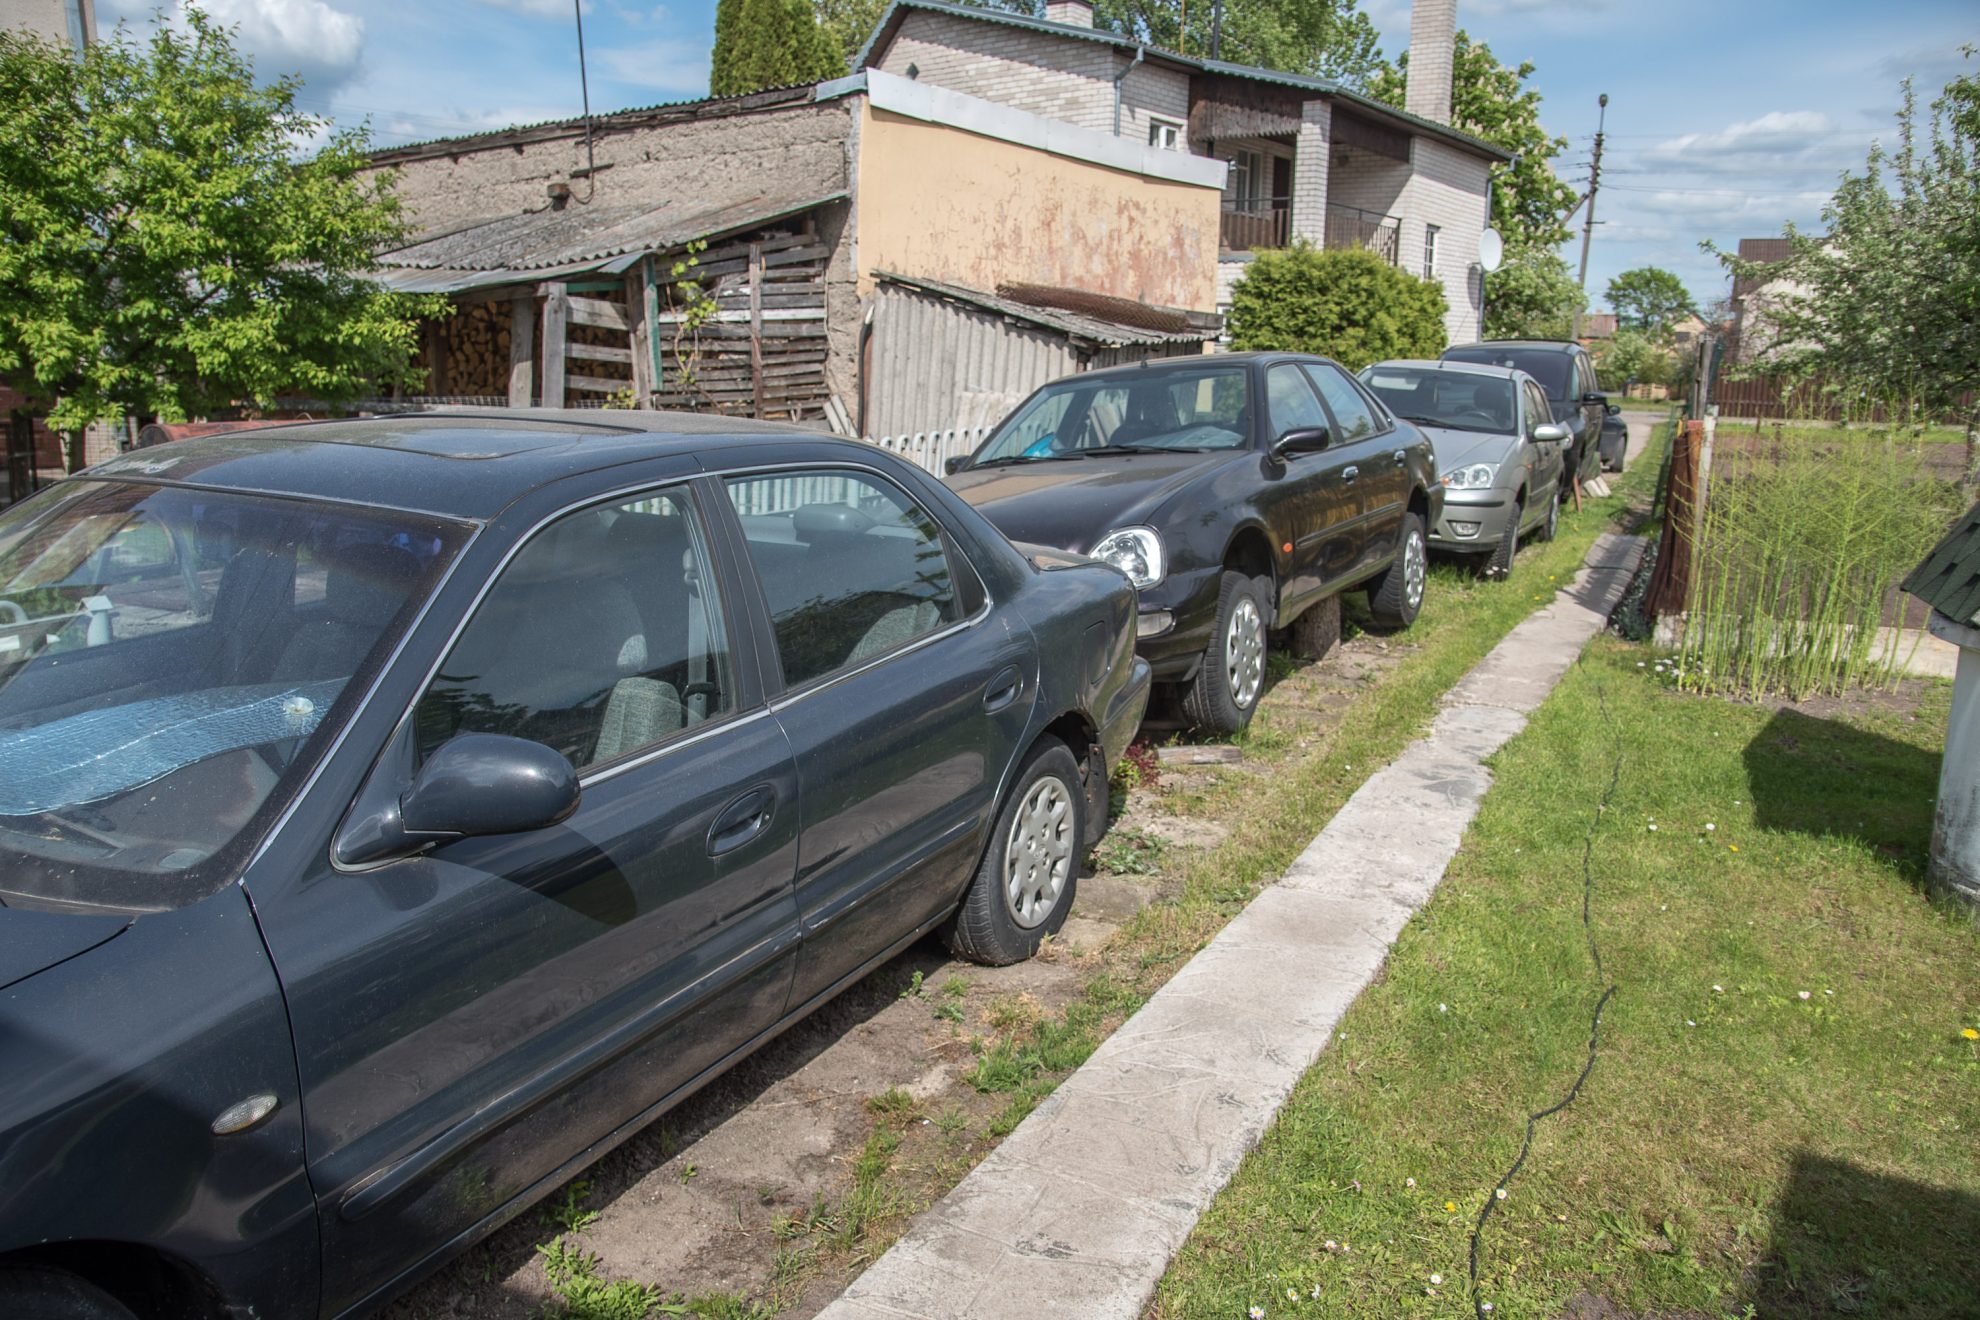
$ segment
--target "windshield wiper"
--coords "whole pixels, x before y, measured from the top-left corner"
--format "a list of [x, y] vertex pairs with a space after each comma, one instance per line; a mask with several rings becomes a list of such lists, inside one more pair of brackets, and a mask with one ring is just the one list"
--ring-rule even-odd
[[1081, 456], [1102, 456], [1112, 454], [1160, 454], [1186, 452], [1201, 452], [1201, 446], [1156, 446], [1129, 444], [1108, 445], [1093, 449], [1078, 451]]

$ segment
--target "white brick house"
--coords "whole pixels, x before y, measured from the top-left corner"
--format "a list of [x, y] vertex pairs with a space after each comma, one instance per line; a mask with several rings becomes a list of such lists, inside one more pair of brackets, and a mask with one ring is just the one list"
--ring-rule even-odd
[[1410, 273], [1436, 279], [1444, 285], [1450, 341], [1476, 340], [1480, 332], [1479, 236], [1488, 223], [1488, 174], [1508, 154], [1447, 125], [1453, 0], [1418, 0], [1412, 36], [1411, 113], [1398, 110], [1329, 80], [1179, 55], [1094, 28], [1087, 0], [1048, 0], [1045, 20], [935, 0], [895, 0], [860, 59], [862, 64], [1091, 129], [1228, 162], [1217, 286], [1221, 305], [1255, 250], [1302, 239], [1324, 246], [1367, 246]]

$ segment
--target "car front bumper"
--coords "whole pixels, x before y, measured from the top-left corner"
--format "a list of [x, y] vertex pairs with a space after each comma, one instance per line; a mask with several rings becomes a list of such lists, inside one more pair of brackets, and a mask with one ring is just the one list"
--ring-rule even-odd
[[1498, 544], [1515, 509], [1511, 492], [1501, 489], [1454, 490], [1446, 488], [1443, 506], [1427, 538], [1433, 549], [1469, 553], [1490, 551]]

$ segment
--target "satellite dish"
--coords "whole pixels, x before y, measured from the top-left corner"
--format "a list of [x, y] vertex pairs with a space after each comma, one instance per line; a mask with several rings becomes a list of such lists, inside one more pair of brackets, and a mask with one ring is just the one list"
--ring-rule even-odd
[[1478, 253], [1478, 260], [1481, 267], [1487, 273], [1495, 272], [1503, 264], [1504, 252], [1503, 240], [1496, 230], [1487, 227], [1480, 235]]

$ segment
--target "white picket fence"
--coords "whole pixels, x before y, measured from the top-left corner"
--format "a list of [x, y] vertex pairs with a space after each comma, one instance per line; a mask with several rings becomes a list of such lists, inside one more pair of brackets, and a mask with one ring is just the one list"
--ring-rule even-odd
[[944, 475], [945, 462], [951, 457], [973, 453], [994, 427], [980, 426], [914, 433], [906, 435], [865, 439], [870, 443], [913, 462], [938, 476]]

